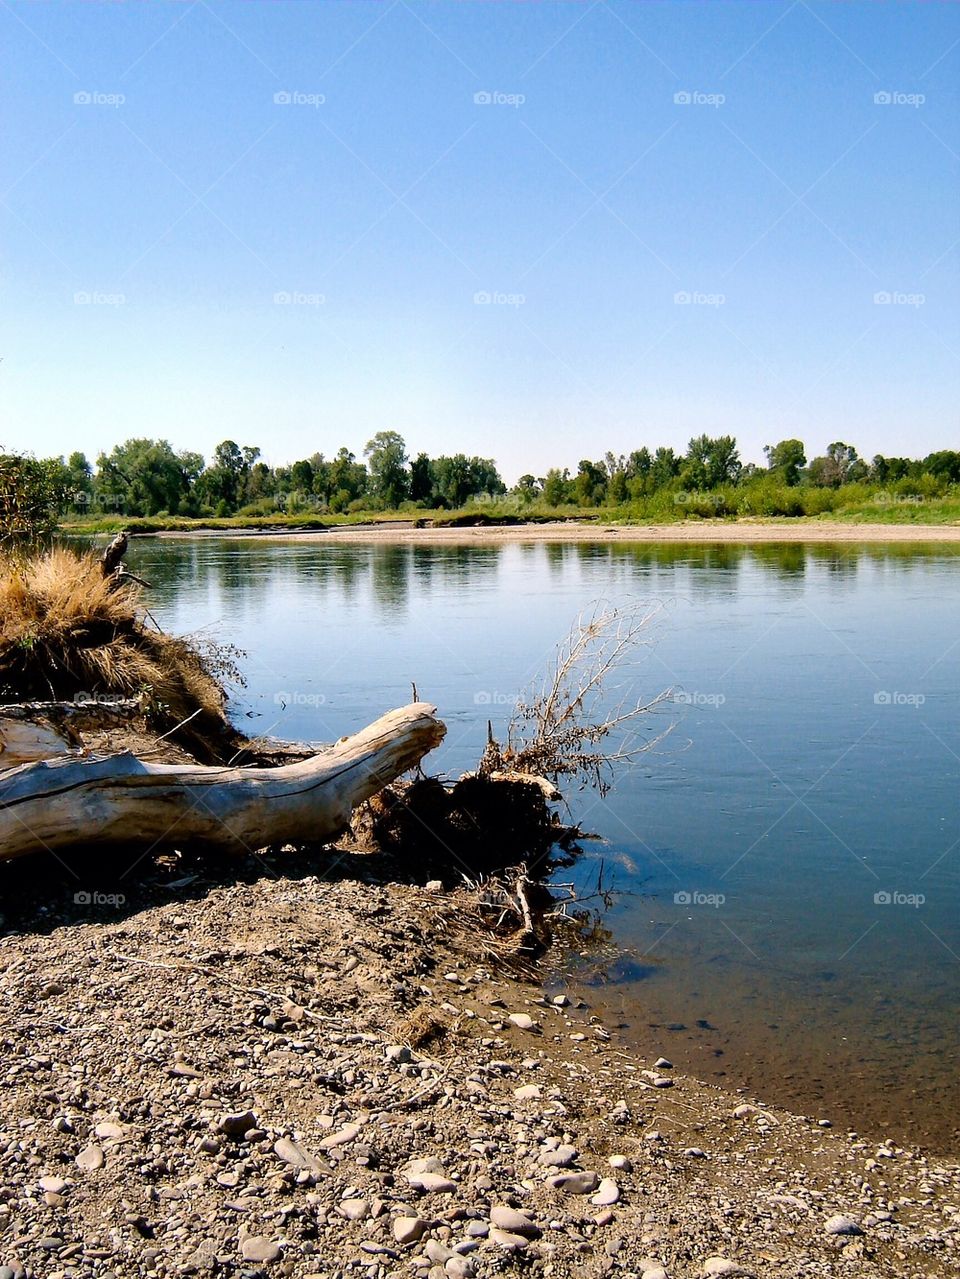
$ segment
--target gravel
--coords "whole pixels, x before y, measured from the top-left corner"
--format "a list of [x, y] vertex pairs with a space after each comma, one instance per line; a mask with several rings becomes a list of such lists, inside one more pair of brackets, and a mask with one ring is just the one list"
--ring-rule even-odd
[[0, 1279], [252, 1279], [263, 1275], [295, 1279], [494, 1279], [513, 1273], [535, 1279], [587, 1279], [606, 1275], [663, 1279], [752, 1274], [769, 1279], [935, 1279], [959, 1273], [960, 1175], [956, 1162], [886, 1141], [883, 1132], [860, 1138], [672, 1073], [672, 1089], [648, 1086], [667, 1061], [644, 1061], [608, 1026], [603, 1037], [580, 999], [545, 995], [536, 983], [490, 967], [474, 923], [457, 924], [468, 894], [315, 875], [281, 862], [279, 874], [205, 878], [201, 868], [181, 888], [128, 886], [126, 909], [79, 919], [40, 913], [0, 940], [0, 997], [4, 1011], [0, 1083]]

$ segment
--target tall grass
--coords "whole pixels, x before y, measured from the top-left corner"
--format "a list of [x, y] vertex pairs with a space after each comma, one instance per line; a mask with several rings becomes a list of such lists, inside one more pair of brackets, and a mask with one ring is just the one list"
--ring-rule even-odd
[[150, 624], [139, 586], [104, 578], [96, 555], [57, 547], [24, 559], [7, 561], [0, 565], [0, 699], [7, 701], [46, 700], [95, 700], [112, 697], [140, 697], [148, 720], [163, 732], [189, 720], [177, 737], [203, 758], [218, 758], [217, 744], [232, 741], [235, 735], [224, 717], [225, 694], [215, 674], [216, 659], [198, 651], [183, 639], [167, 636]]

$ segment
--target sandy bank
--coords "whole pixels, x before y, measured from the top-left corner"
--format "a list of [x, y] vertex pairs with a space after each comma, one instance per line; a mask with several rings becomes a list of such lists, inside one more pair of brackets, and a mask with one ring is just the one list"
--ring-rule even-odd
[[406, 523], [398, 527], [387, 525], [343, 526], [323, 531], [231, 530], [201, 530], [155, 534], [160, 537], [250, 537], [284, 541], [416, 544], [490, 544], [547, 542], [704, 543], [842, 543], [849, 544], [912, 543], [919, 544], [960, 543], [960, 525], [851, 524], [835, 522], [783, 521], [759, 522], [689, 522], [660, 525], [618, 525], [572, 522], [467, 528], [418, 529]]

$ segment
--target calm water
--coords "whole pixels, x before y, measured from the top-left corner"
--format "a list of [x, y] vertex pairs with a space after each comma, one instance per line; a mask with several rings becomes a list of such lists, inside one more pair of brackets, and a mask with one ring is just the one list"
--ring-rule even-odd
[[213, 540], [136, 542], [130, 566], [151, 581], [154, 612], [168, 630], [208, 630], [245, 648], [248, 686], [236, 699], [237, 721], [250, 732], [330, 741], [409, 699], [412, 680], [448, 723], [449, 735], [433, 766], [454, 774], [476, 764], [488, 720], [506, 721], [512, 696], [542, 670], [578, 612], [594, 600], [658, 602], [665, 607], [640, 660], [628, 673], [635, 697], [676, 690], [653, 727], [676, 722], [674, 733], [628, 772], [605, 802], [588, 793], [571, 796], [574, 815], [598, 836], [573, 875], [586, 888], [598, 875], [625, 891], [607, 919], [627, 956], [605, 972], [584, 966], [590, 1001], [619, 1016], [637, 1042], [700, 1074], [880, 1135], [909, 1132], [939, 1149], [959, 1145], [958, 1031], [960, 996], [960, 554], [948, 547], [549, 545], [400, 546]]

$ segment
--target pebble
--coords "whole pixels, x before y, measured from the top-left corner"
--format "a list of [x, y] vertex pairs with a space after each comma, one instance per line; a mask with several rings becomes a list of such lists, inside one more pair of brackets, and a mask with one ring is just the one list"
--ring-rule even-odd
[[616, 1154], [609, 1157], [608, 1164], [611, 1168], [628, 1173], [632, 1171], [632, 1164], [629, 1158], [623, 1155]]
[[527, 1031], [531, 1031], [535, 1029], [537, 1024], [529, 1014], [523, 1013], [511, 1013], [508, 1018], [511, 1023], [518, 1028]]
[[547, 1179], [548, 1185], [562, 1193], [578, 1195], [589, 1194], [597, 1190], [600, 1179], [595, 1171], [583, 1171], [561, 1174], [552, 1176]]
[[337, 1207], [337, 1211], [348, 1220], [355, 1221], [363, 1221], [369, 1214], [369, 1203], [364, 1199], [353, 1198], [342, 1200]]
[[428, 1193], [451, 1193], [457, 1189], [456, 1183], [441, 1174], [432, 1172], [406, 1173], [405, 1177], [411, 1186], [421, 1189]]
[[242, 1260], [260, 1263], [270, 1263], [277, 1260], [281, 1255], [281, 1246], [265, 1236], [252, 1236], [243, 1240], [241, 1247]]
[[673, 1063], [664, 1057], [660, 1056], [655, 1062], [653, 1066], [657, 1069], [673, 1069]]
[[502, 1248], [509, 1251], [521, 1251], [527, 1248], [530, 1241], [524, 1236], [503, 1230], [494, 1228], [490, 1233], [490, 1238], [493, 1243]]
[[525, 1214], [509, 1206], [500, 1204], [491, 1208], [489, 1216], [492, 1225], [500, 1230], [513, 1234], [536, 1238], [542, 1233], [532, 1220]]
[[597, 1193], [591, 1197], [591, 1203], [596, 1206], [606, 1207], [617, 1203], [620, 1197], [619, 1187], [616, 1182], [608, 1178], [602, 1178]]
[[[715, 1276], [741, 1276], [747, 1273], [736, 1262], [720, 1256], [713, 1256], [706, 1260], [701, 1273], [704, 1279], [711, 1279]], [[648, 1279], [645, 1274], [644, 1279]]]
[[349, 1123], [342, 1127], [332, 1134], [325, 1138], [319, 1143], [319, 1147], [324, 1150], [329, 1150], [338, 1146], [348, 1144], [356, 1139], [360, 1132], [362, 1125], [355, 1123]]
[[539, 1085], [533, 1084], [529, 1084], [518, 1087], [514, 1091], [514, 1097], [518, 1100], [528, 1100], [539, 1099], [542, 1095], [542, 1091]]
[[698, 1147], [689, 1147], [684, 1150], [683, 1153], [687, 1157], [707, 1159], [706, 1152]]
[[466, 1257], [454, 1253], [452, 1257], [448, 1258], [444, 1265], [445, 1272], [450, 1279], [468, 1279], [476, 1273], [473, 1261]]
[[569, 1006], [570, 1000], [568, 996], [564, 994], [561, 994], [554, 997], [551, 1002], [555, 1007], [564, 1007]]
[[240, 1112], [233, 1112], [222, 1115], [217, 1125], [219, 1130], [229, 1137], [242, 1138], [245, 1133], [251, 1129], [258, 1127], [258, 1121], [256, 1116], [251, 1110]]
[[51, 1176], [40, 1177], [39, 1184], [40, 1188], [46, 1192], [58, 1195], [62, 1195], [69, 1187], [69, 1183], [61, 1177]]
[[399, 1216], [394, 1219], [392, 1225], [392, 1232], [395, 1239], [400, 1245], [406, 1245], [419, 1241], [429, 1228], [429, 1222], [417, 1216]]
[[864, 1232], [856, 1219], [842, 1214], [837, 1214], [830, 1217], [825, 1224], [825, 1232], [831, 1235], [862, 1235]]
[[542, 1152], [539, 1157], [539, 1163], [544, 1166], [551, 1167], [567, 1167], [577, 1158], [578, 1150], [571, 1145], [563, 1144], [553, 1149], [549, 1149]]
[[78, 1168], [85, 1172], [95, 1172], [103, 1166], [104, 1160], [104, 1150], [98, 1145], [94, 1144], [88, 1146], [76, 1156], [75, 1162]]

